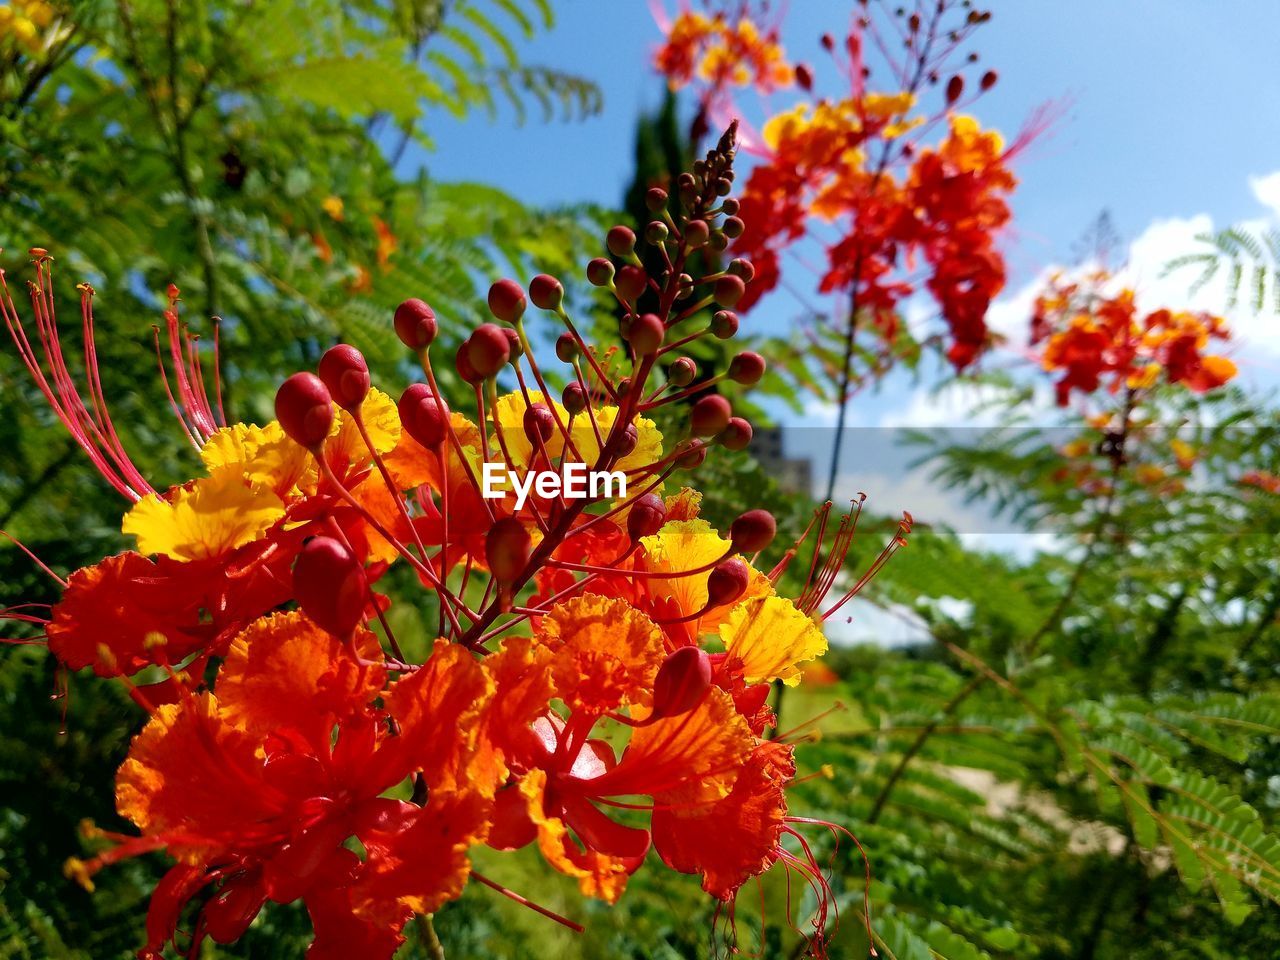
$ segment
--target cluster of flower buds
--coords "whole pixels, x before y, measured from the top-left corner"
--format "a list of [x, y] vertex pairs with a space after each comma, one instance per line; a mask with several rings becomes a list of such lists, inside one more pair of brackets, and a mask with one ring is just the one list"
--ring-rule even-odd
[[[141, 852], [168, 849], [180, 858], [155, 894], [144, 957], [159, 957], [170, 940], [193, 953], [203, 938], [238, 939], [266, 902], [303, 901], [315, 922], [314, 958], [392, 957], [413, 914], [433, 913], [472, 879], [572, 927], [576, 925], [473, 870], [467, 851], [479, 843], [504, 851], [535, 843], [550, 867], [576, 879], [584, 895], [615, 902], [652, 845], [669, 868], [701, 877], [704, 890], [729, 903], [747, 880], [780, 863], [820, 895], [805, 937], [821, 954], [831, 888], [807, 841], [782, 842], [811, 821], [789, 815], [786, 792], [796, 775], [793, 741], [777, 734], [768, 698], [773, 683], [798, 683], [803, 666], [827, 648], [821, 628], [904, 541], [909, 517], [862, 579], [840, 582], [858, 511], [828, 536], [829, 505], [774, 568], [756, 567], [778, 533], [770, 512], [746, 510], [722, 537], [700, 514], [701, 493], [669, 485], [673, 473], [697, 467], [717, 444], [736, 451], [751, 441], [751, 426], [717, 388], [758, 383], [766, 361], [748, 350], [704, 377], [681, 348], [700, 337], [733, 338], [752, 266], [741, 259], [708, 276], [689, 272], [700, 247], [721, 247], [742, 225], [732, 198], [734, 129], [667, 193], [651, 190], [644, 239], [618, 225], [586, 275], [622, 306], [623, 351], [588, 343], [571, 317], [558, 279], [500, 280], [488, 292], [492, 319], [467, 332], [450, 360], [473, 396], [454, 411], [435, 376], [441, 323], [426, 302], [408, 299], [394, 311], [395, 334], [420, 360], [423, 377], [394, 400], [375, 387], [360, 351], [341, 343], [279, 386], [272, 423], [224, 425], [220, 398], [211, 404], [199, 353], [177, 317], [178, 291], [169, 292], [174, 407], [208, 474], [167, 489], [152, 487], [130, 463], [107, 412], [93, 361], [91, 289], [82, 289], [89, 399], [66, 366], [54, 318], [48, 254], [36, 251], [37, 354], [5, 287], [0, 305], [19, 352], [59, 417], [130, 506], [121, 526], [137, 548], [74, 572], [47, 618], [29, 616], [63, 666], [120, 679], [150, 716], [118, 774], [119, 813], [139, 828], [66, 869], [86, 886], [101, 867]], [[377, 585], [391, 563], [406, 564], [437, 601], [438, 622], [425, 659], [407, 656]], [[556, 342], [557, 370], [535, 355], [526, 328], [529, 303], [565, 329]], [[802, 548], [813, 550], [804, 592], [792, 599], [779, 592], [783, 571]], [[668, 404], [687, 411], [678, 437], [664, 438], [649, 413]], [[608, 814], [624, 797], [651, 816], [648, 825], [622, 824]], [[598, 732], [610, 723], [630, 731], [620, 754]], [[635, 247], [650, 245], [663, 269], [645, 269]], [[144, 684], [141, 670], [159, 666], [166, 679]]]

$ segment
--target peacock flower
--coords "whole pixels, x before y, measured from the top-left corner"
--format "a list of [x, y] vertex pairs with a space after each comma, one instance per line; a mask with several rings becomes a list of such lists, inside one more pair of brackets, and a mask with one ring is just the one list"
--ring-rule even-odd
[[[796, 684], [826, 646], [822, 628], [906, 540], [908, 517], [866, 573], [851, 582], [843, 572], [861, 505], [831, 524], [829, 505], [773, 568], [760, 565], [777, 532], [767, 511], [747, 510], [722, 535], [701, 516], [702, 495], [683, 480], [719, 448], [742, 449], [752, 432], [729, 398], [762, 378], [766, 361], [749, 350], [701, 380], [682, 347], [702, 337], [731, 338], [752, 271], [745, 261], [708, 276], [690, 276], [698, 249], [731, 228], [723, 194], [736, 149], [732, 127], [671, 198], [659, 190], [649, 198], [676, 229], [645, 232], [666, 268], [647, 273], [630, 227], [614, 226], [586, 274], [623, 308], [622, 343], [605, 349], [583, 338], [555, 278], [495, 282], [487, 298], [494, 321], [471, 330], [447, 357], [475, 403], [454, 411], [437, 384], [440, 323], [427, 303], [409, 299], [394, 312], [394, 332], [421, 364], [422, 378], [394, 398], [376, 389], [361, 353], [341, 343], [278, 388], [274, 420], [259, 425], [226, 421], [214, 344], [213, 363], [178, 318], [179, 291], [170, 287], [160, 368], [182, 436], [198, 452], [205, 475], [157, 484], [136, 469], [109, 413], [97, 369], [91, 287], [80, 288], [84, 375], [74, 376], [55, 317], [50, 256], [36, 249], [32, 336], [0, 279], [0, 311], [36, 386], [109, 485], [126, 501], [122, 530], [137, 547], [72, 573], [47, 616], [27, 606], [4, 616], [40, 631], [63, 672], [84, 669], [121, 681], [147, 716], [117, 776], [117, 810], [134, 832], [87, 831], [95, 855], [67, 863], [67, 875], [91, 887], [97, 871], [137, 854], [164, 850], [174, 864], [153, 893], [142, 957], [157, 960], [169, 944], [194, 956], [203, 941], [234, 942], [268, 903], [303, 902], [315, 927], [309, 958], [391, 958], [411, 917], [436, 912], [472, 880], [577, 930], [578, 925], [473, 870], [468, 851], [481, 842], [499, 851], [534, 845], [551, 868], [577, 879], [582, 893], [614, 903], [651, 848], [672, 869], [700, 876], [703, 888], [730, 906], [743, 884], [779, 863], [820, 895], [807, 938], [812, 954], [822, 954], [832, 890], [786, 800], [797, 771], [790, 737], [772, 732], [771, 683]], [[425, 660], [400, 642], [387, 609], [405, 601], [374, 590], [391, 564], [405, 566], [439, 611]], [[525, 324], [530, 303], [561, 328], [555, 372], [534, 349]], [[809, 572], [799, 597], [780, 592], [782, 572], [809, 549]], [[655, 294], [656, 312], [637, 310], [643, 292]]]
[[1059, 275], [1050, 279], [1047, 289], [1036, 299], [1031, 326], [1031, 346], [1039, 348], [1040, 363], [1047, 372], [1061, 374], [1056, 384], [1057, 403], [1066, 407], [1073, 391], [1087, 396], [1104, 388], [1109, 393], [1141, 394], [1163, 383], [1182, 386], [1197, 394], [1217, 389], [1234, 378], [1238, 369], [1228, 357], [1209, 352], [1213, 343], [1230, 341], [1230, 332], [1223, 318], [1212, 314], [1159, 309], [1141, 315], [1133, 289], [1112, 290], [1112, 276], [1101, 270], [1073, 282]]

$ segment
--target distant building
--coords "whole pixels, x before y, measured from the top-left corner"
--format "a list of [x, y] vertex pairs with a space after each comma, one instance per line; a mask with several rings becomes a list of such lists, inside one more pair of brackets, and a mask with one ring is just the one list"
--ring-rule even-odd
[[812, 464], [809, 458], [787, 458], [784, 453], [783, 432], [782, 427], [755, 427], [749, 450], [765, 472], [772, 476], [781, 488], [789, 492], [808, 496], [812, 496]]

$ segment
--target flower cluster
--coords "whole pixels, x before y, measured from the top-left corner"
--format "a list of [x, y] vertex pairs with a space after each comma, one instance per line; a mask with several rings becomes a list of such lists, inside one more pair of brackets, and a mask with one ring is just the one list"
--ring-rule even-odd
[[[178, 315], [179, 292], [171, 287], [160, 367], [176, 414], [206, 473], [170, 489], [155, 488], [132, 463], [109, 416], [96, 370], [91, 287], [80, 287], [87, 384], [78, 387], [56, 328], [50, 257], [35, 250], [34, 335], [27, 332], [5, 287], [0, 303], [16, 347], [60, 420], [130, 507], [122, 524], [137, 548], [75, 571], [46, 617], [25, 608], [15, 619], [42, 625], [49, 648], [64, 666], [121, 680], [149, 717], [117, 775], [116, 807], [137, 833], [87, 829], [97, 854], [68, 862], [67, 873], [91, 889], [96, 872], [126, 857], [163, 849], [175, 862], [152, 895], [143, 959], [239, 938], [266, 904], [303, 901], [315, 925], [311, 960], [392, 957], [412, 916], [433, 913], [474, 880], [570, 926], [576, 925], [472, 869], [469, 851], [481, 843], [499, 852], [534, 845], [551, 868], [576, 879], [583, 894], [614, 903], [651, 850], [668, 868], [700, 876], [704, 890], [730, 905], [744, 882], [779, 863], [819, 895], [806, 937], [813, 955], [824, 952], [829, 883], [786, 799], [797, 772], [792, 741], [771, 733], [770, 684], [793, 684], [826, 646], [821, 627], [905, 540], [909, 517], [857, 583], [840, 582], [858, 512], [828, 524], [829, 505], [775, 567], [758, 565], [777, 528], [764, 510], [743, 512], [723, 535], [701, 517], [701, 495], [671, 477], [696, 468], [716, 446], [740, 450], [752, 435], [719, 387], [758, 382], [765, 360], [743, 351], [720, 374], [703, 379], [681, 346], [702, 336], [733, 337], [746, 268], [695, 278], [684, 271], [692, 253], [726, 228], [722, 210], [734, 151], [732, 130], [679, 183], [678, 196], [650, 191], [655, 220], [644, 234], [667, 268], [645, 271], [632, 229], [616, 226], [586, 273], [624, 308], [620, 346], [604, 349], [583, 339], [554, 277], [494, 283], [488, 301], [494, 320], [469, 331], [451, 361], [475, 397], [474, 416], [450, 409], [436, 382], [439, 322], [428, 304], [409, 299], [394, 312], [395, 333], [418, 356], [425, 377], [394, 400], [374, 388], [360, 352], [341, 344], [279, 387], [274, 422], [225, 425], [218, 382]], [[438, 638], [415, 658], [393, 631], [378, 583], [392, 564], [404, 564], [438, 602]], [[554, 392], [525, 330], [529, 301], [565, 328], [555, 346], [568, 384]], [[576, 464], [623, 475], [627, 486], [574, 498], [529, 480]], [[799, 597], [779, 594], [780, 577], [801, 550], [810, 573]], [[528, 496], [487, 498], [483, 479], [496, 467]], [[681, 413], [684, 435], [671, 443], [648, 414], [666, 406]], [[657, 295], [658, 313], [632, 310], [645, 290]]]
[[[902, 332], [901, 304], [916, 293], [928, 291], [947, 326], [946, 355], [957, 370], [967, 368], [988, 345], [986, 310], [1005, 283], [1005, 266], [995, 241], [1011, 217], [1007, 200], [1017, 183], [1008, 164], [1022, 140], [1007, 148], [1000, 135], [957, 110], [996, 83], [996, 73], [984, 72], [970, 97], [962, 73], [952, 74], [937, 108], [922, 108], [919, 93], [926, 82], [937, 84], [948, 62], [984, 14], [944, 1], [929, 18], [903, 16], [897, 46], [906, 51], [905, 58], [893, 53], [870, 16], [856, 16], [852, 30], [839, 49], [833, 37], [823, 36], [823, 45], [847, 80], [847, 90], [834, 98], [814, 91], [810, 69], [797, 66], [796, 79], [807, 100], [766, 120], [756, 147], [759, 157], [741, 197], [744, 228], [733, 249], [756, 265], [757, 278], [743, 305], [744, 310], [782, 281], [782, 257], [803, 239], [818, 240], [825, 249], [825, 262], [818, 270], [817, 291], [842, 298], [851, 324], [865, 318], [885, 342], [884, 360], [892, 354]], [[674, 23], [657, 65], [675, 83], [689, 79], [684, 59], [670, 52], [688, 47], [675, 32], [684, 17]], [[871, 88], [868, 52], [883, 52], [894, 84], [887, 92]], [[958, 24], [948, 23], [953, 7], [964, 14]], [[928, 138], [940, 125], [946, 132], [936, 143]], [[712, 97], [721, 89], [707, 79]]]
[[1073, 390], [1090, 395], [1104, 385], [1112, 395], [1124, 390], [1143, 390], [1161, 383], [1180, 384], [1199, 394], [1222, 386], [1236, 375], [1236, 366], [1230, 359], [1207, 351], [1213, 341], [1227, 342], [1230, 337], [1225, 321], [1217, 315], [1160, 309], [1142, 315], [1136, 306], [1134, 290], [1126, 289], [1108, 294], [1109, 273], [1098, 271], [1080, 281], [1069, 281], [1059, 275], [1051, 279], [1047, 291], [1036, 299], [1031, 325], [1031, 346], [1040, 348], [1040, 360], [1046, 371], [1062, 374], [1056, 385], [1057, 403], [1066, 407]]
[[705, 84], [715, 97], [732, 87], [753, 86], [763, 94], [789, 86], [795, 81], [795, 69], [787, 60], [780, 44], [776, 27], [762, 29], [744, 10], [734, 19], [724, 12], [704, 14], [686, 8], [681, 9], [675, 18], [662, 23], [665, 41], [654, 55], [654, 65], [667, 79], [673, 89], [680, 89], [696, 80]]

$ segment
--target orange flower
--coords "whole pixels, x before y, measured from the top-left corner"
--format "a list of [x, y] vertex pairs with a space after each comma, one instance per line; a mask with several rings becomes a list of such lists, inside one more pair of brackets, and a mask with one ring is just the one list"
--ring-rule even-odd
[[[179, 861], [159, 889], [147, 946], [156, 956], [173, 933], [181, 906], [204, 886], [215, 886], [199, 929], [220, 943], [237, 939], [268, 899], [284, 904], [302, 897], [316, 924], [315, 956], [389, 958], [402, 940], [400, 930], [413, 913], [431, 912], [460, 893], [469, 871], [468, 846], [484, 838], [494, 784], [472, 765], [476, 741], [465, 735], [491, 690], [477, 663], [461, 648], [443, 643], [423, 666], [382, 693], [385, 671], [352, 654], [298, 612], [261, 620], [237, 639], [220, 673], [217, 689], [160, 708], [134, 742], [116, 783], [118, 812], [138, 826], [142, 836], [123, 842], [87, 864], [72, 861], [68, 872], [86, 879], [104, 864], [147, 850], [164, 848]], [[380, 794], [417, 771], [430, 792], [424, 806], [384, 798]], [[354, 644], [361, 656], [376, 653], [376, 639], [362, 631]], [[360, 860], [343, 845], [354, 836], [365, 848]]]
[[1182, 384], [1196, 393], [1217, 389], [1235, 376], [1237, 367], [1227, 358], [1205, 352], [1211, 340], [1229, 340], [1230, 334], [1222, 317], [1160, 309], [1139, 317], [1134, 291], [1125, 288], [1112, 296], [1102, 291], [1111, 277], [1101, 270], [1079, 283], [1070, 283], [1057, 276], [1037, 300], [1032, 319], [1032, 346], [1044, 342], [1040, 359], [1045, 370], [1063, 373], [1056, 386], [1058, 404], [1066, 406], [1072, 390], [1090, 394], [1105, 383], [1112, 394], [1122, 389], [1149, 390], [1163, 380], [1170, 384]]

